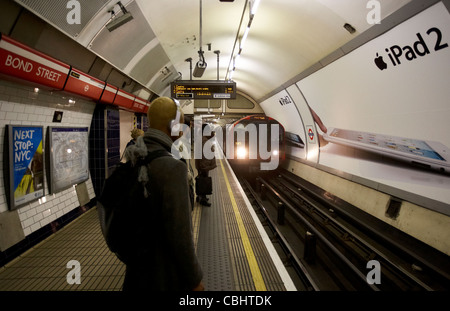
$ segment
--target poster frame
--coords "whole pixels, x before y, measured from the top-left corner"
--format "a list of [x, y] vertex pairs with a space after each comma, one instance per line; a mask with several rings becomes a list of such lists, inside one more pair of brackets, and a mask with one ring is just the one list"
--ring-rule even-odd
[[[17, 125], [9, 124], [5, 126], [3, 161], [5, 192], [9, 210], [15, 210], [29, 203], [36, 201], [45, 196], [45, 184], [44, 180], [45, 172], [45, 165], [44, 130], [43, 126], [27, 125]], [[33, 130], [40, 132], [40, 142], [42, 145], [42, 153], [41, 158], [42, 168], [38, 169], [37, 174], [32, 178], [37, 178], [41, 177], [42, 186], [38, 190], [21, 196], [17, 200], [15, 197], [15, 184], [16, 180], [15, 169], [16, 169], [15, 162], [15, 153], [16, 140], [14, 136], [14, 131], [19, 128], [35, 129]], [[28, 139], [27, 141], [31, 143]], [[35, 179], [33, 181], [34, 184]]]
[[[88, 180], [90, 175], [89, 170], [89, 128], [86, 126], [77, 127], [55, 126], [47, 126], [47, 133], [46, 140], [47, 142], [46, 147], [48, 151], [46, 155], [46, 159], [47, 169], [46, 171], [47, 175], [47, 180], [48, 190], [50, 194], [54, 194], [70, 188], [75, 185], [79, 184]], [[55, 173], [53, 165], [55, 158], [54, 148], [55, 148], [54, 142], [53, 131], [54, 129], [68, 131], [75, 131], [86, 132], [87, 138], [86, 153], [87, 151], [87, 158], [86, 160], [88, 167], [87, 177], [78, 180], [69, 184], [63, 186], [59, 186], [55, 184]]]

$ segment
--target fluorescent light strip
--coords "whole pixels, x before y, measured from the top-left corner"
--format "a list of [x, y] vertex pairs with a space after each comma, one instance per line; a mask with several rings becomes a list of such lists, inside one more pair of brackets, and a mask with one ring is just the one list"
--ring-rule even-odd
[[240, 49], [242, 50], [244, 44], [247, 39], [250, 29], [250, 27], [247, 27], [245, 31], [243, 36], [242, 37], [240, 41]]
[[256, 12], [259, 6], [260, 2], [260, 0], [255, 0], [252, 2], [251, 9], [251, 15], [255, 15]]
[[233, 62], [228, 69], [229, 73], [229, 79], [231, 80], [233, 76], [237, 66], [237, 63], [241, 55], [243, 48], [244, 45], [248, 37], [250, 29], [251, 24], [255, 14], [259, 6], [260, 2], [260, 0], [254, 0], [250, 2], [250, 19], [248, 24], [245, 30], [243, 35], [240, 40], [239, 47], [239, 51], [237, 55], [233, 57]]

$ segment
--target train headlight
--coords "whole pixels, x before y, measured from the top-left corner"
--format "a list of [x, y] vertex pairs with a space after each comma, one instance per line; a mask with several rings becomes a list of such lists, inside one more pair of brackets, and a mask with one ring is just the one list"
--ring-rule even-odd
[[236, 153], [238, 159], [244, 159], [246, 157], [247, 153], [247, 151], [245, 147], [238, 147]]
[[274, 150], [273, 152], [272, 150], [272, 154], [275, 156], [278, 156], [279, 155], [279, 151], [278, 150]]

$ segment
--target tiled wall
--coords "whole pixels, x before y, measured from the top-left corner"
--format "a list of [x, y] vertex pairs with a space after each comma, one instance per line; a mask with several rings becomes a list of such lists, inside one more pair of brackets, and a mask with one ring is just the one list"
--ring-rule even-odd
[[89, 140], [90, 150], [89, 161], [92, 183], [96, 193], [100, 193], [103, 187], [105, 177], [109, 175], [111, 168], [115, 166], [120, 160], [120, 119], [119, 110], [102, 105], [98, 105], [93, 113], [92, 122], [90, 128]]
[[95, 193], [100, 193], [102, 188], [105, 177], [105, 156], [106, 158], [105, 149], [105, 108], [101, 105], [97, 105], [97, 106], [93, 114], [91, 126], [89, 136], [89, 146], [90, 150], [89, 157], [89, 162], [91, 178]]
[[144, 114], [142, 114], [137, 117], [137, 122], [136, 127], [141, 129], [145, 132], [148, 128], [148, 120], [146, 115]]
[[[0, 171], [3, 178], [3, 148], [9, 148], [4, 145], [5, 124], [22, 125], [39, 125], [44, 127], [45, 134], [48, 126], [67, 126], [90, 127], [93, 113], [96, 106], [94, 102], [72, 97], [61, 92], [52, 92], [44, 90], [35, 91], [35, 88], [0, 80], [0, 163]], [[58, 193], [49, 195], [47, 182], [45, 178], [45, 190], [46, 196], [41, 200], [32, 202], [18, 209], [20, 220], [25, 236], [30, 234], [80, 206], [76, 192], [74, 188], [70, 188]], [[8, 211], [8, 207], [5, 194], [4, 180], [0, 177], [0, 213]], [[90, 178], [86, 183], [90, 200], [96, 196]], [[62, 111], [63, 115], [61, 123], [53, 123], [54, 111]]]
[[120, 115], [118, 110], [113, 110], [108, 108], [106, 111], [107, 145], [107, 166], [108, 170], [107, 174], [108, 176], [112, 173], [112, 169], [120, 160]]

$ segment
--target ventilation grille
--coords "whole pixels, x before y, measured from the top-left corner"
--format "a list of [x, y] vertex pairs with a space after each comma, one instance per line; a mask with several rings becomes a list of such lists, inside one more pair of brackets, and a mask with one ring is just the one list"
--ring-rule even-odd
[[68, 13], [71, 17], [72, 4], [67, 8], [69, 0], [15, 0], [16, 2], [40, 17], [60, 30], [73, 37], [77, 37], [83, 29], [100, 10], [110, 2], [110, 0], [76, 0], [80, 5], [80, 18], [81, 16], [80, 24], [69, 24], [67, 20]]

